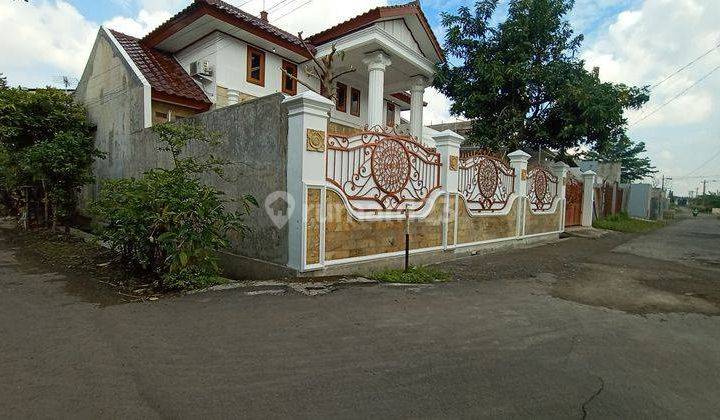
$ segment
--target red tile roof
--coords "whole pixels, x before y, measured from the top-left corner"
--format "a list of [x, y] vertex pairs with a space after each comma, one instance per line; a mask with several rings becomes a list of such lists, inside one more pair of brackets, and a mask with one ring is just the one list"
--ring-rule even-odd
[[381, 19], [393, 17], [399, 17], [408, 14], [413, 14], [417, 15], [420, 22], [427, 33], [434, 48], [439, 57], [444, 61], [444, 54], [437, 39], [434, 34], [420, 5], [419, 1], [416, 0], [406, 4], [390, 6], [383, 6], [372, 9], [362, 14], [338, 24], [321, 32], [311, 36], [307, 40], [314, 45], [318, 45], [326, 43], [345, 35], [367, 27]]
[[271, 24], [236, 7], [221, 0], [194, 0], [197, 2], [203, 2], [216, 7], [229, 13], [238, 18], [243, 20], [249, 24], [257, 27], [273, 35], [283, 39], [291, 43], [302, 47], [302, 42], [298, 37]]
[[192, 4], [146, 35], [141, 42], [149, 47], [153, 47], [197, 19], [205, 15], [209, 15], [215, 18], [238, 27], [303, 56], [310, 57], [310, 55], [304, 47], [300, 38], [240, 9], [221, 0], [195, 0]]
[[200, 109], [208, 109], [212, 104], [203, 91], [197, 84], [172, 56], [141, 44], [139, 39], [110, 29], [110, 31], [151, 85], [153, 92], [153, 96], [160, 96], [167, 100], [178, 99], [179, 103]]

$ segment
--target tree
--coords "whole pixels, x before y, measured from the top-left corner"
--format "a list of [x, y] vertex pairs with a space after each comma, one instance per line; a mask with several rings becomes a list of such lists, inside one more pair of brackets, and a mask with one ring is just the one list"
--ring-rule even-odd
[[315, 57], [314, 51], [302, 37], [302, 32], [298, 32], [298, 36], [303, 46], [312, 58], [312, 64], [304, 65], [305, 75], [312, 79], [318, 80], [320, 86], [319, 90], [310, 84], [300, 79], [295, 75], [288, 72], [284, 67], [280, 70], [287, 76], [311, 90], [335, 102], [337, 99], [337, 91], [335, 88], [335, 81], [343, 75], [357, 71], [353, 66], [346, 68], [337, 68], [336, 59], [343, 61], [345, 56], [344, 51], [338, 51], [335, 44], [331, 44], [331, 50], [329, 54], [320, 58]]
[[600, 82], [598, 76], [584, 69], [584, 63], [576, 57], [584, 36], [574, 34], [566, 17], [573, 7], [573, 0], [510, 0], [507, 19], [497, 25], [493, 25], [498, 0], [479, 0], [472, 11], [467, 7], [461, 7], [456, 14], [443, 14], [443, 24], [447, 30], [445, 48], [450, 60], [439, 66], [435, 86], [452, 100], [451, 113], [474, 121], [468, 141], [503, 153], [519, 148], [549, 147], [563, 153], [567, 149], [581, 145], [604, 145], [622, 132], [626, 123], [623, 113], [626, 108], [638, 108], [649, 99], [646, 89]]
[[50, 88], [30, 92], [19, 88], [0, 89], [0, 162], [0, 187], [5, 203], [18, 210], [20, 203], [13, 197], [19, 197], [18, 188], [27, 187], [39, 191], [44, 198], [46, 222], [49, 222], [48, 211], [52, 210], [53, 225], [59, 219], [67, 220], [74, 213], [77, 193], [82, 186], [92, 182], [92, 164], [95, 159], [103, 157], [102, 153], [94, 147], [93, 128], [87, 120], [85, 108], [74, 102], [72, 97], [61, 90]]
[[7, 78], [2, 74], [4, 73], [0, 73], [0, 90], [6, 89], [7, 87]]
[[231, 164], [211, 155], [204, 157], [186, 156], [185, 149], [190, 142], [203, 143], [211, 147], [219, 144], [217, 135], [205, 132], [202, 126], [188, 123], [166, 123], [152, 128], [157, 135], [158, 150], [168, 152], [171, 158], [170, 169], [156, 168], [146, 172], [141, 178], [108, 180], [102, 185], [98, 199], [91, 207], [92, 211], [105, 224], [100, 229], [100, 237], [121, 253], [124, 261], [136, 267], [152, 271], [159, 275], [159, 288], [185, 289], [203, 287], [217, 282], [220, 273], [217, 252], [229, 245], [231, 231], [240, 238], [247, 229], [243, 218], [257, 202], [251, 195], [242, 196], [235, 211], [226, 211], [230, 202], [220, 190], [200, 182], [200, 175], [212, 173], [222, 176], [224, 166]]
[[603, 162], [619, 162], [621, 165], [621, 182], [628, 183], [645, 178], [653, 174], [658, 172], [652, 164], [649, 157], [640, 157], [641, 154], [647, 153], [645, 142], [634, 143], [626, 134], [622, 134], [619, 138], [608, 145], [601, 151], [593, 150], [585, 154], [584, 158], [591, 160], [597, 160]]

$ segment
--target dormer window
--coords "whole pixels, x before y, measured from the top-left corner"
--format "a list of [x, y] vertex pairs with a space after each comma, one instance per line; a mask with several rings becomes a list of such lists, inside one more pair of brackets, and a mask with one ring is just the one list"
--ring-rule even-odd
[[297, 94], [297, 81], [294, 79], [288, 76], [288, 74], [297, 77], [297, 65], [288, 61], [283, 60], [282, 67], [285, 70], [282, 74], [282, 92], [287, 94], [293, 96]]
[[265, 82], [265, 52], [250, 46], [247, 46], [247, 81], [260, 86], [264, 86]]

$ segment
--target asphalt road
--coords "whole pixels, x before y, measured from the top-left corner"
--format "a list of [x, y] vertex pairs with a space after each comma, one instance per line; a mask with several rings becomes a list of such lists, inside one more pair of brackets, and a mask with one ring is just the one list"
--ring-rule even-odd
[[[712, 314], [719, 307], [710, 291], [687, 292], [720, 282], [714, 260], [720, 246], [720, 220], [709, 218], [689, 219], [647, 236], [610, 235], [598, 240], [572, 238], [553, 245], [462, 259], [444, 266], [456, 274], [454, 282], [422, 288], [363, 287], [344, 289], [325, 295], [248, 296], [238, 291], [218, 292], [143, 303], [103, 306], [79, 292], [88, 279], [50, 272], [38, 264], [19, 260], [19, 252], [0, 240], [0, 416], [4, 418], [193, 417], [394, 418], [398, 417], [669, 418], [718, 418], [720, 411], [720, 319]], [[628, 296], [651, 291], [663, 298], [649, 303]], [[591, 286], [595, 281], [614, 282], [615, 294]]]

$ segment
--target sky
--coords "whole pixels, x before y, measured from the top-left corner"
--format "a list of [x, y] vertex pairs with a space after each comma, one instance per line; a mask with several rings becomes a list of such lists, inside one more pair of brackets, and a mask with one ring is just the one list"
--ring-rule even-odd
[[[577, 0], [569, 19], [576, 31], [586, 36], [581, 53], [588, 69], [599, 65], [601, 79], [619, 83], [653, 86], [650, 102], [641, 110], [628, 113], [631, 139], [646, 142], [649, 156], [660, 171], [655, 180], [659, 183], [662, 175], [673, 179], [665, 182], [681, 195], [696, 189], [702, 179], [715, 180], [707, 185], [711, 191], [720, 190], [720, 48], [712, 49], [720, 45], [720, 0]], [[13, 86], [35, 87], [49, 85], [60, 86], [64, 75], [75, 81], [80, 77], [100, 24], [136, 36], [142, 36], [189, 4], [191, 0], [31, 0], [27, 3], [15, 0], [1, 0], [0, 5], [0, 26], [3, 36], [0, 45], [0, 70]], [[270, 22], [293, 33], [302, 30], [307, 36], [377, 6], [401, 3], [396, 0], [227, 0], [256, 15], [263, 7], [270, 11]], [[469, 0], [421, 0], [422, 6], [439, 41], [444, 39], [440, 16], [443, 11], [454, 12], [460, 5], [473, 5]], [[429, 88], [426, 95], [425, 123], [436, 123], [455, 120], [448, 112], [450, 100]], [[499, 20], [507, 6], [507, 0], [500, 0]], [[681, 72], [676, 71], [706, 53], [706, 55]]]

